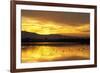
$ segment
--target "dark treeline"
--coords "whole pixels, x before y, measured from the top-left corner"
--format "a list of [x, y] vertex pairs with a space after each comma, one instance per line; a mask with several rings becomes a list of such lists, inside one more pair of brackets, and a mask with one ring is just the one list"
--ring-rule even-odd
[[79, 43], [86, 44], [90, 44], [90, 38], [86, 37], [88, 38], [84, 37], [78, 37], [66, 36], [57, 34], [45, 35], [41, 35], [34, 33], [25, 32], [23, 31], [21, 35], [21, 41], [24, 42], [71, 42], [76, 43], [74, 42]]

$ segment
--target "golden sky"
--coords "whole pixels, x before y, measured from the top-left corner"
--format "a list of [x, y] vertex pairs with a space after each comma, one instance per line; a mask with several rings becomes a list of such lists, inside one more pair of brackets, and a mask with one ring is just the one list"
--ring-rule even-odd
[[22, 14], [21, 12], [22, 18], [22, 31], [32, 32], [35, 33], [43, 35], [44, 33], [44, 35], [53, 34], [58, 34], [67, 35], [74, 36], [85, 37], [89, 37], [90, 30], [89, 26], [90, 28], [90, 22], [89, 24], [90, 20], [89, 15], [88, 13], [82, 13], [66, 12], [59, 12], [43, 11], [36, 11], [26, 10], [22, 10]]

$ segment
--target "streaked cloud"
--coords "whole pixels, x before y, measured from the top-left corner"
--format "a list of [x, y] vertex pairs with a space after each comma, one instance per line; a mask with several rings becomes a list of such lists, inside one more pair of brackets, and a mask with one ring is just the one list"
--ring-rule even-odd
[[[84, 14], [80, 13], [82, 14], [78, 13], [64, 13], [66, 12], [62, 13], [64, 12], [59, 13], [61, 12], [56, 13], [58, 12], [52, 12], [54, 13], [50, 12], [38, 11], [40, 12], [36, 11], [35, 12], [33, 11], [22, 11], [22, 31], [35, 32], [33, 33], [44, 34], [58, 34], [67, 35], [74, 36], [85, 37], [89, 37], [90, 30], [89, 19], [89, 14], [83, 13]], [[52, 15], [49, 14], [51, 13]], [[72, 16], [73, 14], [73, 18]], [[85, 20], [82, 20], [83, 19]]]

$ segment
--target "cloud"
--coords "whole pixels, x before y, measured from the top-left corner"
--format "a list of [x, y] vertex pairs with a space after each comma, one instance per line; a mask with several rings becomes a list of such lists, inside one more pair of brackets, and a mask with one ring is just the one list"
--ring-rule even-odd
[[[66, 24], [61, 23], [63, 24], [59, 23], [59, 24], [55, 22], [51, 21], [53, 22], [49, 21], [47, 21], [43, 22], [42, 20], [39, 20], [32, 18], [22, 16], [22, 31], [34, 32], [40, 34], [58, 34], [67, 35], [74, 36], [85, 37], [89, 37], [89, 35], [90, 31], [88, 30], [90, 30], [89, 25], [90, 24], [80, 24], [80, 26], [73, 26], [66, 23]], [[63, 26], [64, 25], [66, 26]]]
[[89, 24], [90, 20], [89, 15], [90, 17], [89, 13], [82, 13], [68, 12], [57, 12], [51, 11], [53, 12], [49, 11], [39, 11], [33, 10], [35, 11], [29, 10], [22, 10], [22, 16], [32, 18], [30, 19], [34, 18], [33, 19], [39, 20], [44, 22], [49, 21], [57, 23], [58, 26], [58, 24], [61, 25], [66, 26], [66, 23], [68, 26], [68, 23], [71, 27], [71, 25], [74, 26], [80, 26], [82, 24]]

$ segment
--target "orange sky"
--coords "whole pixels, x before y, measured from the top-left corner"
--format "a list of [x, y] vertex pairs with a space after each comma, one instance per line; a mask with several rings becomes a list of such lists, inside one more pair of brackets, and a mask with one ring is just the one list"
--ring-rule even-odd
[[32, 11], [22, 10], [22, 31], [33, 32], [39, 34], [43, 34], [41, 35], [46, 34], [58, 34], [67, 35], [74, 36], [85, 37], [89, 37], [90, 30], [89, 29], [90, 25], [89, 24], [89, 14], [83, 13], [72, 13], [62, 12], [58, 12], [42, 11]]

